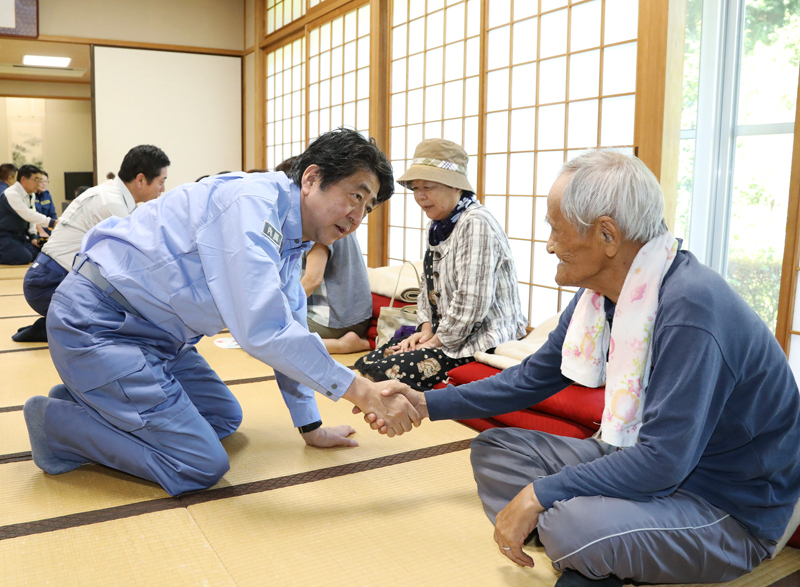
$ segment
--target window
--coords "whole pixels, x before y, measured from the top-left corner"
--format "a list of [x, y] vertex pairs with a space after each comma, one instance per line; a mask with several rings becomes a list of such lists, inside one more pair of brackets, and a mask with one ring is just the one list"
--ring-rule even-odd
[[720, 272], [775, 332], [787, 215], [800, 49], [800, 2], [779, 3], [756, 0], [688, 0], [687, 25], [680, 187], [675, 235], [686, 239], [691, 250], [700, 260]]
[[266, 0], [266, 33], [270, 34], [298, 19], [305, 13], [305, 4], [306, 0]]

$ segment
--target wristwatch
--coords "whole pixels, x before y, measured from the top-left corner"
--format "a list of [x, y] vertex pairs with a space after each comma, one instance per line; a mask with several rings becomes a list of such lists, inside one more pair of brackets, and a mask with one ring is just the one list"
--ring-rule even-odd
[[316, 430], [322, 426], [322, 420], [317, 421], [303, 426], [298, 427], [299, 432], [302, 434], [310, 432]]

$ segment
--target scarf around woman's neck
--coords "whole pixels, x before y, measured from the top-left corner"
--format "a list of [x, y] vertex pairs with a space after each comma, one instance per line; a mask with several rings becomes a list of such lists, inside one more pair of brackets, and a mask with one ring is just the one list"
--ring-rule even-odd
[[588, 387], [598, 387], [605, 382], [605, 403], [601, 426], [601, 439], [611, 445], [621, 447], [633, 446], [638, 440], [651, 364], [653, 327], [656, 315], [661, 284], [677, 253], [679, 242], [668, 232], [649, 241], [638, 252], [628, 272], [615, 308], [612, 326], [608, 328], [605, 309], [605, 297], [597, 292], [586, 289], [577, 303], [562, 346], [562, 373], [571, 380]]
[[471, 192], [464, 191], [461, 196], [459, 201], [450, 213], [446, 219], [440, 221], [436, 220], [432, 221], [429, 233], [429, 245], [436, 246], [448, 238], [452, 232], [458, 220], [463, 213], [472, 203], [477, 202], [475, 194]]

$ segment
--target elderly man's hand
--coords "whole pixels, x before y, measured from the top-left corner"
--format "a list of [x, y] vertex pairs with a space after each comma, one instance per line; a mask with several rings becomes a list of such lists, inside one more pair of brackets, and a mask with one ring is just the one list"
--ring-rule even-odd
[[521, 490], [517, 495], [496, 517], [494, 540], [498, 544], [501, 553], [520, 566], [534, 567], [534, 560], [521, 549], [525, 540], [536, 527], [540, 515], [544, 510], [537, 498], [532, 483]]
[[[383, 383], [377, 383], [371, 382], [357, 375], [354, 381], [342, 397], [355, 404], [354, 413], [373, 414], [382, 421], [385, 428], [385, 433], [390, 437], [408, 432], [415, 426], [420, 424], [421, 418], [417, 410], [403, 395], [382, 394], [381, 390], [387, 386]], [[374, 425], [373, 429], [377, 429]]]
[[[398, 381], [392, 380], [379, 383], [383, 388], [381, 395], [388, 397], [395, 395], [400, 395], [405, 396], [411, 404], [418, 412], [421, 420], [429, 416], [425, 399], [424, 393], [414, 390], [407, 385]], [[364, 419], [370, 425], [372, 429], [377, 430], [382, 434], [389, 434], [389, 427], [385, 420], [375, 413], [365, 412]], [[355, 407], [352, 412], [356, 414], [362, 411]]]

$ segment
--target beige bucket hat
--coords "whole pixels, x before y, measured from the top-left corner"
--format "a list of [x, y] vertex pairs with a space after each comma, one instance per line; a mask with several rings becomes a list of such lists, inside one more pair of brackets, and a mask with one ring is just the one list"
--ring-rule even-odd
[[419, 180], [438, 182], [447, 186], [475, 193], [467, 177], [467, 167], [469, 159], [464, 149], [456, 143], [442, 139], [426, 139], [418, 144], [415, 150], [414, 157], [408, 169], [397, 181], [406, 188], [410, 187], [410, 181]]

